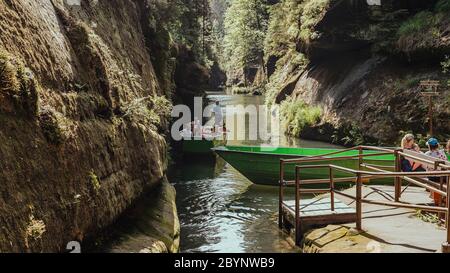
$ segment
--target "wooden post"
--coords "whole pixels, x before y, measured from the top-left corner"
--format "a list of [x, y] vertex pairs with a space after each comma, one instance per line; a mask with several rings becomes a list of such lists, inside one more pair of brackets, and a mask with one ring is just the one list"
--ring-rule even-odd
[[284, 190], [284, 161], [282, 158], [280, 161], [280, 171], [279, 190], [279, 228], [282, 229], [284, 224], [283, 223], [283, 208]]
[[447, 187], [446, 192], [447, 192], [446, 203], [447, 212], [446, 213], [446, 240], [442, 245], [442, 252], [445, 253], [450, 253], [450, 176], [448, 177], [447, 178], [447, 184], [446, 182]]
[[434, 134], [433, 129], [433, 97], [435, 97], [439, 96], [438, 89], [440, 86], [440, 82], [436, 80], [425, 80], [420, 82], [420, 87], [426, 90], [421, 93], [424, 97], [428, 98], [429, 110], [428, 114], [429, 122], [429, 134], [431, 138]]
[[432, 96], [428, 96], [429, 102], [429, 132], [431, 138], [434, 134], [433, 129], [433, 105]]
[[363, 150], [361, 146], [359, 146], [359, 155], [358, 164], [358, 168], [361, 172], [362, 169], [363, 159]]
[[[395, 177], [395, 186], [394, 184], [395, 192], [395, 202], [399, 202], [401, 197], [401, 187], [402, 179], [399, 177]], [[399, 154], [399, 150], [395, 150], [394, 154], [395, 156], [395, 172], [401, 172], [401, 158]]]
[[358, 173], [357, 176], [356, 196], [356, 213], [357, 215], [356, 228], [359, 231], [363, 230], [362, 229], [362, 178], [360, 173]]
[[295, 228], [296, 236], [295, 240], [297, 246], [300, 246], [301, 242], [301, 237], [300, 216], [300, 192], [299, 173], [299, 168], [296, 167], [295, 174], [295, 223]]
[[330, 191], [331, 207], [331, 211], [335, 211], [335, 192], [334, 194], [335, 189], [334, 180], [334, 175], [333, 170], [330, 166], [329, 168], [330, 178]]

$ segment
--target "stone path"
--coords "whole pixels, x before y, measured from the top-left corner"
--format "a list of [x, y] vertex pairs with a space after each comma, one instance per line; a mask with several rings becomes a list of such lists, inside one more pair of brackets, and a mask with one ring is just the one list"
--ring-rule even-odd
[[[362, 226], [364, 233], [357, 235], [351, 231], [356, 226], [353, 224], [341, 226], [329, 226], [325, 228], [312, 231], [306, 238], [306, 252], [363, 252], [412, 253], [435, 252], [440, 251], [441, 245], [445, 240], [446, 232], [444, 228], [432, 223], [428, 223], [418, 218], [415, 210], [402, 208], [395, 208], [383, 206], [367, 204], [363, 204], [363, 217]], [[394, 191], [393, 187], [387, 186], [367, 186], [363, 188], [363, 197], [372, 200], [377, 200], [394, 201]], [[422, 188], [408, 187], [403, 195], [401, 201], [418, 204], [429, 204], [433, 201], [429, 198], [429, 193]], [[354, 201], [340, 196], [339, 199], [354, 207]], [[355, 195], [355, 187], [344, 192], [348, 194]]]

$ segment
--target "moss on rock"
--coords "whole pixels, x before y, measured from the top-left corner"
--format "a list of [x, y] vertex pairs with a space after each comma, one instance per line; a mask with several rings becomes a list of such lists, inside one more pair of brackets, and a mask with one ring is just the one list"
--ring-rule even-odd
[[38, 110], [38, 101], [39, 99], [37, 82], [31, 70], [24, 66], [23, 62], [4, 51], [0, 51], [0, 111], [6, 113], [23, 113], [31, 117], [36, 117]]

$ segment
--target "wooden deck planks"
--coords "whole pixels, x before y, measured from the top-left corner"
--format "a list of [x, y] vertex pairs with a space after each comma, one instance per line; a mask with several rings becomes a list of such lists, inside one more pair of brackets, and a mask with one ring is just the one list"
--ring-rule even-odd
[[[351, 223], [356, 222], [356, 210], [338, 199], [335, 199], [335, 210], [331, 212], [331, 199], [328, 197], [321, 197], [323, 198], [304, 199], [300, 201], [300, 222], [304, 230], [308, 227], [335, 224]], [[283, 202], [284, 215], [285, 219], [293, 225], [295, 225], [295, 200], [291, 200]]]

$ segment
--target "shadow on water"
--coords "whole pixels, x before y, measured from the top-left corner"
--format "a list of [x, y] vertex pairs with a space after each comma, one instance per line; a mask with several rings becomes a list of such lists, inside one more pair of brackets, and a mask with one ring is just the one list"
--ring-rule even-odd
[[183, 252], [282, 252], [294, 251], [285, 240], [284, 234], [278, 231], [274, 212], [278, 209], [278, 197], [276, 188], [254, 185], [230, 166], [219, 159], [217, 164], [201, 162], [185, 162], [179, 166], [170, 179], [174, 183], [177, 190], [177, 198], [178, 210], [182, 228], [181, 235], [181, 246]]

